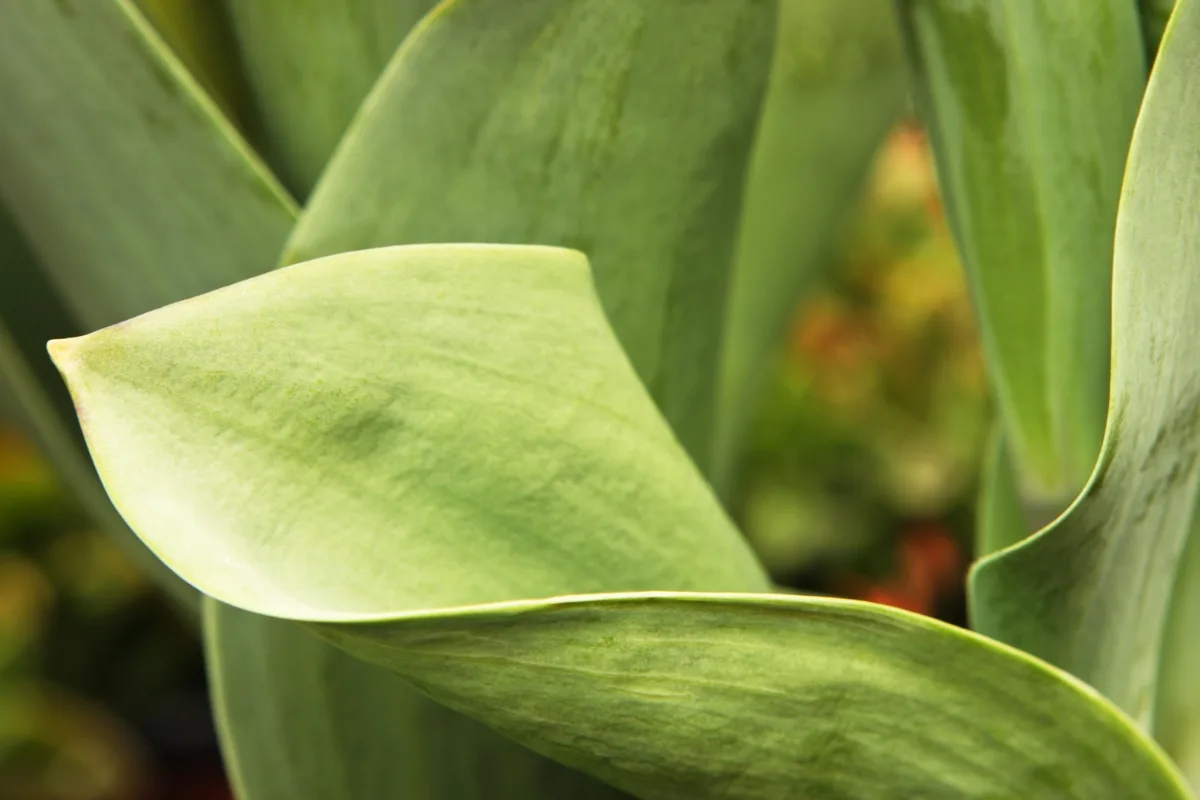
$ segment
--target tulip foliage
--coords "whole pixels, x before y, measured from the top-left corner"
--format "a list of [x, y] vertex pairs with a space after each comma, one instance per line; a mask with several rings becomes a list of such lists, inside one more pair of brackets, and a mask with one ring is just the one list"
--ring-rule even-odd
[[[240, 800], [519, 798], [1190, 798], [1199, 779], [1200, 535], [1193, 538], [1200, 478], [1200, 3], [1123, 0], [389, 0], [14, 0], [0, 26], [0, 379], [3, 396], [95, 518], [200, 622], [223, 752]], [[722, 506], [750, 418], [791, 309], [826, 261], [882, 138], [912, 101], [930, 132], [950, 220], [972, 287], [998, 419], [979, 505], [978, 559], [968, 578], [972, 631], [872, 603], [778, 592]]]

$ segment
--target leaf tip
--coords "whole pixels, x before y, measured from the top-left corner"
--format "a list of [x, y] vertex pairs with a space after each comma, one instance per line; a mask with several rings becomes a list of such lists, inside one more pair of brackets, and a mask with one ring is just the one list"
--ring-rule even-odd
[[85, 366], [88, 335], [77, 337], [50, 340], [46, 343], [47, 351], [52, 362], [58, 370], [75, 402], [78, 412], [80, 395], [83, 388], [83, 381], [81, 376]]

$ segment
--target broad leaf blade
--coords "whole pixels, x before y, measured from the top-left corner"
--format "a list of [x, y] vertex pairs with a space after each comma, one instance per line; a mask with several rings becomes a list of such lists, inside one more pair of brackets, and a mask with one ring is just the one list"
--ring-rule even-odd
[[1062, 0], [1028, 3], [965, 1], [901, 0], [948, 208], [972, 287], [997, 403], [1023, 490], [1043, 498], [1067, 498], [1083, 486], [1094, 465], [1102, 438], [1109, 365], [1108, 318], [1113, 229], [1123, 167], [1145, 80], [1145, 59], [1135, 4], [1127, 0]]
[[1117, 225], [1113, 288], [1113, 376], [1105, 448], [1087, 489], [1062, 518], [1033, 537], [976, 565], [971, 581], [972, 618], [977, 629], [1047, 660], [1085, 679], [1144, 724], [1151, 718], [1163, 631], [1176, 570], [1190, 530], [1200, 482], [1200, 436], [1196, 430], [1200, 403], [1200, 318], [1194, 312], [1200, 302], [1200, 150], [1193, 142], [1200, 122], [1200, 107], [1193, 101], [1200, 89], [1200, 4], [1186, 0], [1178, 8], [1158, 56], [1133, 141]]
[[1200, 515], [1194, 519], [1187, 547], [1181, 560], [1167, 628], [1165, 632], [1156, 708], [1154, 735], [1181, 769], [1194, 791], [1200, 791], [1200, 683], [1196, 680], [1200, 671]]
[[[629, 595], [521, 600], [598, 585], [767, 588], [699, 474], [672, 438], [608, 329], [577, 253], [546, 248], [459, 245], [391, 248], [347, 254], [297, 265], [54, 347], [80, 406], [88, 439], [110, 491], [139, 533], [173, 566], [219, 599], [309, 622], [356, 654], [395, 669], [433, 696], [538, 750], [646, 798], [804, 796], [860, 798], [969, 797], [1186, 798], [1177, 774], [1129, 720], [1084, 686], [1023, 654], [931, 620], [866, 604], [768, 595]], [[128, 419], [159, 420], [135, 433]]]
[[[205, 634], [212, 689], [227, 767], [239, 797], [255, 800], [371, 800], [400, 797], [458, 800], [525, 800], [542, 797], [615, 800], [623, 796], [616, 790], [530, 752], [476, 722], [425, 698], [400, 676], [357, 659], [323, 641], [296, 622], [266, 618], [207, 600]], [[269, 687], [273, 702], [263, 702], [263, 691]]]
[[[64, 476], [101, 523], [134, 542], [97, 483], [92, 469], [71, 446], [73, 419], [49, 417], [40, 397], [50, 388], [29, 380], [25, 366], [47, 364], [42, 344], [48, 338], [118, 320], [273, 267], [296, 212], [293, 205], [206, 100], [128, 5], [114, 0], [64, 0], [60, 3], [22, 3], [7, 10], [0, 31], [0, 95], [6, 110], [0, 121], [0, 196], [19, 207], [30, 240], [72, 302], [78, 322], [25, 336], [27, 364], [2, 349], [6, 379], [20, 382], [23, 404]], [[353, 727], [336, 729], [329, 749], [312, 750], [312, 726], [322, 728], [324, 720], [300, 714], [272, 740], [244, 736], [226, 748], [244, 755], [242, 800], [278, 797], [282, 775], [271, 768], [270, 753], [284, 751], [292, 763], [312, 764], [316, 770], [353, 762], [360, 745]], [[287, 661], [288, 652], [270, 654], [269, 621], [261, 620], [264, 636], [250, 637], [238, 659], [225, 664], [221, 650], [213, 654], [216, 668], [255, 697], [255, 701], [217, 709], [226, 716], [282, 710], [278, 683], [286, 677], [253, 669], [255, 652], [281, 672], [311, 670], [314, 664]], [[499, 735], [449, 722], [439, 706], [410, 692], [411, 702], [424, 708], [422, 719], [447, 725], [464, 735], [455, 753], [429, 766], [430, 775], [455, 769], [459, 759], [499, 752], [537, 775], [545, 761], [531, 753], [504, 749]], [[369, 704], [370, 680], [332, 685], [322, 700], [332, 705], [358, 704], [361, 725], [389, 711]], [[428, 784], [424, 777], [398, 769], [387, 772], [387, 789], [351, 799], [372, 800], [381, 796], [420, 796]], [[515, 782], [495, 790], [526, 794], [520, 767], [505, 771], [493, 766], [489, 774]], [[396, 747], [432, 734], [420, 727], [397, 726]], [[191, 590], [157, 565], [155, 570], [193, 598]], [[571, 792], [583, 792], [590, 783], [576, 774]], [[28, 304], [24, 289], [0, 300]], [[11, 261], [0, 273], [0, 287], [8, 290]], [[142, 560], [157, 564], [138, 542]]]
[[246, 72], [261, 113], [266, 137], [265, 149], [292, 190], [303, 196], [311, 189], [360, 104], [406, 34], [434, 4], [435, 0], [210, 0], [216, 4], [224, 2], [233, 22]]
[[[305, 217], [299, 249], [309, 256], [384, 244], [431, 240], [565, 241], [579, 245], [590, 239], [604, 252], [613, 272], [607, 297], [613, 307], [636, 303], [629, 317], [651, 304], [652, 319], [672, 319], [676, 307], [699, 309], [682, 317], [678, 329], [701, 328], [696, 359], [681, 351], [678, 368], [660, 383], [680, 386], [675, 422], [708, 412], [695, 398], [708, 397], [718, 313], [708, 310], [722, 289], [705, 283], [711, 271], [723, 266], [719, 243], [732, 226], [735, 210], [688, 214], [693, 204], [710, 205], [709, 197], [735, 200], [759, 88], [765, 77], [771, 3], [535, 3], [462, 2], [443, 10], [451, 19], [424, 25], [397, 57], [360, 116]], [[691, 220], [702, 233], [698, 258], [683, 252], [674, 264], [648, 264], [642, 250], [667, 261], [660, 242], [644, 234], [675, 218]], [[686, 60], [659, 64], [645, 53], [728, 56], [729, 80], [712, 79]], [[512, 196], [511, 191], [529, 189], [527, 174], [555, 176], [561, 190], [544, 198]], [[479, 129], [486, 118], [494, 146], [476, 151], [451, 148], [461, 133]], [[626, 344], [636, 361], [654, 360], [661, 343], [657, 333]], [[542, 48], [528, 46], [531, 35], [565, 20], [566, 42], [543, 36]], [[687, 115], [673, 121], [658, 100], [666, 97], [702, 116], [699, 126]], [[680, 163], [682, 186], [652, 180], [664, 163]], [[480, 191], [445, 198], [454, 181], [477, 181]], [[621, 38], [646, 14], [646, 34], [632, 43]], [[558, 139], [542, 139], [547, 119], [566, 127]], [[366, 689], [348, 684], [339, 687], [340, 702], [358, 702], [351, 696]], [[703, 117], [711, 103], [732, 105], [732, 121], [722, 112]], [[627, 111], [621, 104], [625, 96], [644, 99]], [[610, 136], [617, 136], [613, 157], [602, 147]], [[243, 35], [253, 7], [241, 6]], [[533, 118], [526, 113], [529, 102], [545, 103]], [[669, 330], [668, 346], [684, 339]], [[546, 83], [528, 85], [529, 76], [540, 76]], [[526, 70], [508, 81], [515, 64]], [[590, 81], [578, 80], [580, 63]], [[735, 28], [748, 15], [752, 24]], [[582, 782], [569, 793], [585, 792]], [[586, 182], [573, 190], [578, 175]]]
[[1025, 800], [1154, 800], [1191, 797], [1169, 760], [1125, 717], [1086, 686], [1017, 651], [929, 619], [865, 603], [774, 595], [711, 595], [662, 594], [564, 598], [444, 612], [378, 625], [349, 625], [326, 633], [366, 657], [389, 664], [433, 696], [568, 764], [587, 770], [645, 799], [802, 797], [871, 800], [1021, 798]]
[[339, 148], [289, 243], [288, 261], [295, 262], [355, 249], [411, 243], [476, 242], [559, 245], [584, 251], [593, 262], [600, 298], [623, 346], [681, 440], [698, 463], [707, 467], [726, 282], [741, 205], [740, 195], [768, 70], [775, 8], [772, 0], [459, 0], [440, 5], [403, 45]]
[[[148, 314], [127, 325], [53, 345], [56, 361], [68, 376], [93, 456], [123, 514], [169, 567], [206, 592], [260, 612], [295, 617], [424, 607], [433, 596], [448, 605], [506, 600], [515, 585], [539, 595], [616, 589], [695, 588], [762, 590], [768, 585], [757, 563], [650, 401], [604, 319], [583, 256], [557, 248], [469, 245], [428, 245], [348, 253], [292, 267]], [[442, 572], [471, 551], [482, 569], [470, 578]], [[423, 577], [397, 581], [397, 561], [423, 564]], [[372, 547], [347, 549], [335, 530], [372, 538]], [[165, 442], [180, 458], [177, 469], [161, 470], [160, 456]]]
[[833, 261], [834, 248], [859, 195], [878, 146], [903, 109], [907, 98], [905, 71], [898, 28], [888, 0], [849, 3], [838, 0], [782, 0], [772, 74], [755, 144], [729, 292], [714, 459], [715, 484], [726, 488], [738, 456], [745, 427], [761, 395], [764, 380], [798, 300]]

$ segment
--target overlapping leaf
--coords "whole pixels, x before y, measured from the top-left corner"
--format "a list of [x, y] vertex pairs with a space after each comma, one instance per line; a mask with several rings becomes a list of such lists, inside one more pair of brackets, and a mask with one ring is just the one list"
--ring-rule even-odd
[[586, 252], [593, 262], [601, 301], [626, 351], [683, 443], [701, 465], [708, 463], [725, 291], [741, 204], [741, 190], [769, 65], [775, 6], [769, 0], [457, 0], [439, 6], [404, 45], [366, 102], [316, 190], [288, 246], [291, 262], [367, 247], [434, 242], [490, 242], [568, 246]]
[[1050, 661], [1085, 679], [1141, 721], [1148, 724], [1154, 703], [1160, 652], [1176, 569], [1190, 531], [1200, 486], [1200, 411], [1200, 260], [1200, 151], [1194, 140], [1200, 109], [1193, 101], [1200, 88], [1200, 4], [1187, 0], [1179, 5], [1158, 56], [1133, 140], [1117, 226], [1113, 283], [1113, 373], [1106, 443], [1089, 486], [1063, 517], [1034, 536], [977, 564], [970, 583], [973, 615], [977, 629]]
[[75, 411], [43, 348], [47, 338], [78, 332], [42, 273], [32, 252], [10, 218], [0, 208], [0, 409], [11, 419], [17, 420], [30, 432], [95, 521], [113, 534], [119, 546], [143, 569], [171, 592], [176, 600], [193, 608], [198, 599], [194, 591], [168, 571], [152, 556], [119, 517], [97, 479], [74, 420]]
[[437, 698], [533, 748], [644, 797], [836, 796], [850, 798], [1164, 798], [1188, 796], [1171, 767], [1127, 719], [1081, 684], [1015, 651], [921, 617], [865, 604], [788, 596], [646, 593], [523, 600], [595, 587], [765, 589], [762, 574], [643, 389], [604, 320], [581, 255], [545, 248], [458, 245], [379, 249], [300, 264], [54, 347], [109, 490], [140, 536], [182, 575], [219, 599], [259, 611], [305, 620], [358, 655], [391, 667]]
[[406, 34], [435, 3], [431, 0], [212, 0], [215, 5], [223, 3], [232, 18], [248, 80], [263, 118], [266, 151], [292, 189], [303, 196], [311, 189], [360, 104]]
[[1042, 2], [902, 0], [901, 7], [917, 68], [947, 207], [972, 286], [992, 383], [1023, 492], [1065, 502], [1082, 487], [1094, 465], [1103, 433], [1109, 364], [1108, 319], [1113, 227], [1125, 158], [1145, 79], [1145, 58], [1136, 6], [1128, 0], [1061, 0]]
[[[73, 301], [80, 322], [46, 313], [47, 305], [63, 305], [16, 229], [2, 231], [6, 258], [0, 277], [0, 313], [14, 328], [16, 346], [0, 341], [0, 363], [6, 384], [60, 471], [100, 523], [137, 549], [133, 555], [194, 603], [196, 594], [150, 555], [113, 510], [81, 448], [70, 404], [46, 405], [62, 382], [42, 380], [53, 370], [44, 352], [44, 340], [126, 317], [271, 268], [295, 214], [295, 208], [124, 0], [65, 0], [61, 3], [25, 3], [8, 11], [0, 38], [0, 95], [8, 112], [0, 119], [0, 196], [20, 209], [35, 248]], [[444, 725], [461, 736], [453, 753], [443, 749], [421, 774], [398, 768], [375, 776], [389, 783], [345, 783], [340, 797], [367, 800], [380, 796], [421, 794], [465, 761], [474, 763], [493, 791], [527, 795], [548, 770], [573, 784], [564, 794], [592, 792], [591, 783], [555, 767], [408, 690], [378, 669], [361, 664], [345, 682], [318, 672], [337, 652], [320, 642], [295, 651], [286, 645], [299, 637], [271, 633], [287, 625], [243, 616], [241, 631], [260, 621], [262, 636], [247, 636], [235, 659], [216, 654], [213, 666], [231, 692], [238, 686], [256, 701], [218, 707], [218, 713], [286, 714], [290, 673], [313, 676], [313, 696], [267, 739], [257, 739], [252, 721], [246, 733], [225, 725], [225, 751], [249, 761], [236, 775], [241, 800], [260, 800], [296, 790], [274, 768], [273, 755], [337, 774], [363, 748], [355, 728], [330, 726], [316, 709], [352, 709], [364, 727], [391, 715], [390, 702], [416, 713], [393, 720], [391, 747], [408, 747], [433, 734], [422, 725]], [[373, 684], [386, 681], [392, 688], [385, 697], [370, 703]], [[33, 290], [40, 289], [47, 302], [38, 302]], [[327, 731], [324, 739], [315, 739], [312, 730]]]
[[[227, 769], [243, 800], [371, 800], [400, 797], [458, 800], [527, 800], [540, 797], [615, 800], [624, 796], [613, 788], [534, 754], [478, 723], [425, 698], [400, 676], [352, 657], [293, 622], [266, 618], [208, 600], [206, 611], [206, 650]], [[264, 702], [264, 691], [270, 691], [271, 702]]]
[[0, 195], [82, 328], [89, 329], [113, 323], [155, 307], [265, 271], [276, 261], [280, 243], [292, 224], [294, 209], [286, 196], [130, 5], [112, 0], [63, 0], [51, 3], [24, 2], [7, 7], [0, 31], [0, 96], [5, 108], [0, 124]]
[[907, 102], [906, 81], [898, 28], [889, 0], [847, 3], [839, 0], [782, 0], [771, 81], [758, 130], [729, 292], [714, 459], [715, 484], [726, 488], [732, 476], [744, 427], [762, 391], [762, 384], [798, 300], [833, 259], [833, 251], [861, 189], [877, 148]]
[[[644, 322], [669, 328], [625, 341], [634, 361], [654, 361], [664, 345], [672, 350], [671, 369], [658, 380], [662, 395], [677, 385], [673, 421], [707, 420], [723, 277], [741, 177], [767, 66], [772, 3], [602, 3], [541, 0], [520, 5], [469, 0], [447, 5], [405, 45], [366, 105], [306, 213], [292, 251], [330, 252], [422, 240], [590, 241], [601, 254], [609, 307], [618, 309], [627, 329]], [[370, 686], [361, 681], [330, 682], [311, 702], [361, 706]], [[255, 761], [270, 744], [235, 733], [243, 706], [227, 706], [227, 741], [235, 739], [246, 760]], [[236, 9], [243, 35], [282, 6], [258, 3]], [[274, 774], [257, 768], [240, 777], [268, 791]], [[235, 675], [242, 665], [216, 650], [217, 667]], [[287, 653], [263, 654], [274, 669], [289, 670]], [[548, 771], [526, 758], [527, 767], [513, 772], [532, 778]], [[303, 17], [290, 20], [291, 34], [313, 35]], [[597, 575], [596, 588], [620, 588], [620, 578]], [[324, 113], [311, 105], [296, 110], [309, 116]], [[305, 748], [293, 727], [288, 744]], [[691, 423], [693, 441], [708, 434]], [[574, 795], [593, 790], [576, 780]], [[515, 782], [510, 791], [536, 792]], [[345, 57], [355, 69], [362, 55]], [[703, 232], [691, 249], [692, 230]], [[291, 758], [315, 757], [306, 749]], [[281, 46], [300, 42], [288, 34]], [[246, 680], [271, 681], [262, 673]], [[278, 637], [268, 646], [287, 647]]]

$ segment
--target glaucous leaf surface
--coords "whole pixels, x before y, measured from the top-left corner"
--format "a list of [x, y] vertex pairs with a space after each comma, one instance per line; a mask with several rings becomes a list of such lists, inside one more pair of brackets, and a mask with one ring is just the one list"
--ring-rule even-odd
[[1200, 125], [1200, 106], [1193, 101], [1200, 90], [1200, 3], [1183, 0], [1163, 40], [1133, 139], [1117, 225], [1113, 274], [1113, 374], [1106, 441], [1095, 472], [1080, 498], [1056, 522], [1020, 543], [984, 559], [973, 570], [970, 588], [973, 624], [980, 631], [1030, 652], [1083, 678], [1144, 724], [1152, 717], [1160, 653], [1176, 570], [1190, 531], [1200, 483], [1200, 315], [1200, 167], [1200, 151], [1193, 136]]
[[45, 340], [95, 328], [266, 270], [274, 262], [296, 210], [130, 4], [111, 0], [18, 3], [6, 7], [0, 33], [0, 213], [5, 262], [0, 277], [0, 316], [10, 335], [2, 370], [22, 419], [95, 519], [175, 596], [195, 605], [195, 593], [161, 568], [121, 520], [102, 491], [76, 432], [75, 414], [44, 351]]
[[[184, 578], [218, 598], [236, 597], [251, 610], [282, 616], [336, 615], [415, 608], [508, 600], [515, 585], [545, 595], [618, 589], [693, 588], [752, 590], [768, 588], [759, 566], [645, 392], [605, 320], [583, 255], [555, 248], [446, 244], [360, 251], [291, 267], [169, 307], [103, 333], [51, 345], [72, 389], [92, 454], [122, 512], [153, 550]], [[468, 551], [479, 568], [448, 581], [437, 565], [458, 563]], [[417, 573], [398, 581], [398, 561], [423, 565]], [[165, 441], [179, 468], [162, 470]], [[372, 539], [369, 547], [345, 547], [359, 535]], [[230, 460], [242, 478], [231, 482]]]
[[[654, 304], [656, 320], [680, 319], [674, 308], [706, 310], [722, 288], [705, 286], [706, 274], [689, 270], [722, 267], [720, 253], [681, 252], [678, 263], [661, 266], [643, 258], [639, 248], [656, 245], [643, 235], [673, 222], [719, 232], [732, 226], [733, 210], [715, 216], [694, 210], [734, 196], [743, 150], [748, 150], [759, 85], [765, 80], [772, 3], [575, 3], [563, 1], [530, 3], [460, 2], [442, 19], [415, 32], [362, 112], [344, 149], [323, 180], [323, 192], [348, 192], [348, 196], [321, 202], [321, 191], [305, 216], [304, 229], [328, 253], [376, 245], [428, 240], [558, 241], [568, 234], [576, 244], [591, 236], [615, 272], [613, 304], [637, 303], [628, 318]], [[682, 352], [672, 373], [661, 380], [688, 386], [711, 378], [710, 342], [720, 315], [686, 312], [677, 328], [708, 330], [694, 363]], [[364, 683], [348, 681], [326, 687], [313, 703], [363, 704]], [[255, 16], [283, 13], [279, 4], [258, 3], [237, 8], [245, 44]], [[636, 362], [656, 358], [662, 342], [653, 334], [625, 344]], [[620, 587], [621, 576], [599, 576], [598, 588]], [[287, 655], [274, 654], [265, 662], [287, 670]], [[293, 735], [294, 757], [313, 757]], [[362, 53], [344, 55], [346, 65], [359, 69]], [[357, 752], [353, 737], [342, 737], [349, 759]], [[675, 418], [683, 420], [693, 409], [680, 401]], [[655, 182], [666, 164], [673, 167], [669, 181]], [[258, 769], [254, 775], [267, 787], [273, 775]], [[539, 775], [547, 769], [530, 764], [522, 774]], [[577, 776], [571, 795], [589, 791]], [[242, 736], [238, 747], [258, 747], [261, 743]], [[731, 57], [714, 67], [704, 56]], [[722, 115], [727, 104], [737, 116], [731, 123]], [[477, 148], [470, 141], [471, 131], [482, 132]], [[304, 32], [305, 19], [289, 24]], [[274, 42], [295, 43], [290, 34]], [[244, 712], [230, 706], [231, 719]]]
[[1064, 502], [1084, 485], [1095, 463], [1103, 434], [1109, 370], [1109, 311], [1113, 232], [1124, 164], [1146, 77], [1145, 57], [1136, 5], [1128, 0], [1043, 0], [1021, 3], [986, 0], [900, 0], [949, 215], [972, 287], [992, 384], [1023, 492]]
[[906, 70], [891, 0], [782, 0], [771, 76], [751, 162], [729, 294], [713, 467], [716, 485], [725, 488], [731, 478], [745, 427], [761, 395], [763, 384], [798, 301], [834, 260], [834, 249], [859, 195], [876, 151], [907, 102]]
[[132, 6], [115, 0], [61, 0], [7, 4], [0, 36], [0, 195], [80, 326], [86, 330], [117, 322], [161, 305], [261, 273], [276, 262], [280, 244], [291, 226], [295, 207]]
[[249, 83], [259, 110], [266, 140], [263, 148], [291, 189], [302, 197], [310, 191], [362, 101], [408, 31], [436, 4], [436, 0], [210, 0], [215, 6], [223, 3], [232, 20]]
[[[242, 800], [375, 800], [392, 797], [455, 800], [534, 800], [538, 798], [578, 798], [582, 800], [616, 800], [625, 796], [617, 790], [531, 752], [473, 720], [424, 697], [399, 675], [358, 659], [333, 646], [295, 622], [260, 616], [206, 599], [205, 636], [211, 684], [227, 769]], [[269, 687], [271, 702], [264, 702], [264, 691]]]
[[[62, 381], [44, 382], [45, 340], [116, 320], [273, 268], [297, 210], [212, 107], [132, 8], [115, 0], [66, 0], [60, 3], [24, 2], [7, 11], [0, 35], [0, 94], [8, 109], [0, 121], [0, 196], [21, 207], [42, 260], [71, 293], [79, 321], [36, 314], [29, 279], [43, 278], [29, 259], [18, 285], [17, 263], [9, 258], [0, 272], [0, 315], [15, 328], [16, 346], [0, 341], [0, 368], [30, 427], [99, 524], [136, 547], [135, 559], [148, 565], [173, 593], [195, 601], [195, 592], [149, 554], [113, 509], [80, 448], [69, 398], [58, 416], [45, 403]], [[347, 775], [342, 798], [369, 800], [382, 796], [422, 796], [441, 779], [449, 792], [461, 788], [449, 775], [466, 762], [476, 764], [494, 792], [523, 796], [533, 791], [524, 779], [552, 773], [571, 783], [564, 796], [600, 791], [590, 779], [562, 770], [479, 726], [473, 726], [410, 689], [406, 691], [379, 668], [361, 664], [349, 681], [321, 671], [321, 665], [340, 657], [332, 646], [305, 637], [303, 647], [288, 648], [296, 638], [271, 633], [290, 624], [242, 615], [240, 631], [261, 623], [262, 636], [245, 636], [236, 658], [226, 660], [227, 648], [210, 653], [211, 668], [256, 700], [216, 708], [225, 721], [225, 752], [245, 760], [238, 776], [241, 800], [306, 799], [273, 768], [272, 756], [311, 766], [314, 772]], [[459, 736], [456, 748], [418, 774], [405, 769], [373, 771], [355, 727], [332, 727], [318, 709], [350, 709], [366, 729], [392, 719], [391, 702], [424, 710], [389, 722], [394, 750], [419, 747], [423, 738], [440, 736], [431, 726], [444, 724]], [[313, 676], [311, 701], [264, 740], [251, 731], [231, 740], [243, 715], [286, 713], [281, 703], [297, 700], [287, 681], [292, 673]], [[374, 683], [384, 681], [394, 688], [373, 703]], [[50, 300], [57, 294], [44, 279]]]
[[356, 249], [413, 243], [472, 242], [559, 245], [584, 251], [592, 261], [603, 306], [631, 360], [680, 439], [700, 465], [707, 467], [726, 287], [741, 206], [741, 192], [769, 67], [776, 4], [771, 0], [453, 0], [439, 6], [407, 40], [367, 100], [324, 175], [289, 243], [287, 261], [296, 262]]
[[179, 573], [221, 601], [306, 622], [356, 655], [393, 668], [432, 696], [536, 750], [645, 798], [803, 796], [871, 798], [1165, 798], [1188, 796], [1173, 768], [1127, 718], [1082, 684], [1016, 651], [925, 618], [862, 603], [762, 594], [707, 595], [654, 592], [530, 599], [585, 591], [601, 583], [639, 589], [766, 591], [769, 586], [703, 480], [672, 436], [608, 328], [581, 254], [551, 248], [445, 245], [365, 250], [296, 265], [52, 347], [81, 410], [86, 435], [109, 490], [137, 532]]

